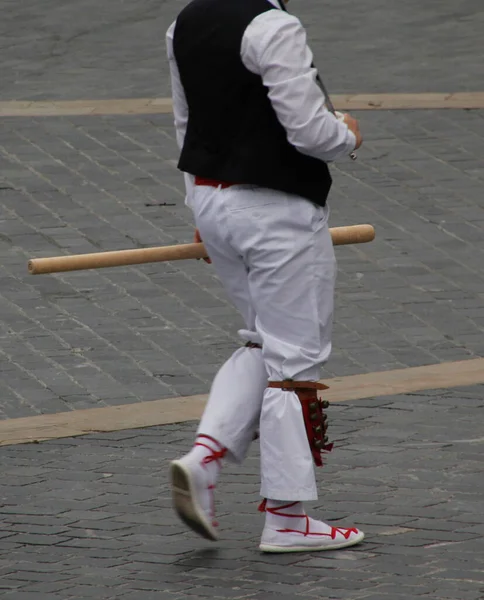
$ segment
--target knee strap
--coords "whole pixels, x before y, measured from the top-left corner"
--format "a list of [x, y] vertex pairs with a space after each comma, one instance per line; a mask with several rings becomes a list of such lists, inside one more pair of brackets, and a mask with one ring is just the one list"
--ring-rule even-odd
[[281, 389], [285, 391], [294, 391], [298, 397], [301, 404], [305, 428], [314, 463], [318, 466], [322, 466], [322, 451], [328, 452], [332, 450], [334, 444], [328, 442], [328, 438], [326, 434], [328, 426], [328, 419], [324, 411], [329, 405], [329, 402], [319, 399], [317, 394], [318, 390], [326, 390], [329, 386], [313, 381], [301, 381], [286, 380], [282, 381], [269, 381], [268, 387]]

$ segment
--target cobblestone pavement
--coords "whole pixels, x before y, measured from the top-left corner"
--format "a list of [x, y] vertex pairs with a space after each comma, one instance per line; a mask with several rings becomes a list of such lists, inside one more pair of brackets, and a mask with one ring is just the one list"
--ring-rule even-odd
[[[189, 447], [194, 423], [0, 448], [0, 596], [10, 600], [118, 598], [142, 600], [196, 598], [276, 598], [480, 600], [484, 599], [482, 470], [483, 386], [332, 404], [332, 434], [339, 446], [320, 475], [319, 514], [330, 521], [360, 525], [368, 534], [362, 547], [336, 553], [264, 557], [256, 550], [262, 517], [256, 512], [258, 479], [257, 446], [242, 469], [227, 465], [219, 492], [222, 542], [210, 546], [184, 530], [171, 513], [166, 477], [168, 461]], [[185, 206], [170, 115], [138, 117], [3, 119], [0, 123], [0, 419], [206, 392], [216, 368], [237, 344], [236, 331], [240, 322], [209, 267], [196, 261], [38, 277], [27, 276], [26, 264], [29, 257], [190, 242], [193, 222]], [[357, 160], [333, 166], [332, 225], [370, 222], [377, 228], [377, 240], [369, 245], [338, 248], [339, 272], [334, 354], [325, 375], [338, 376], [484, 356], [484, 111], [450, 111], [360, 113], [366, 142]], [[163, 32], [180, 7], [181, 2], [61, 2], [57, 0], [10, 2], [2, 1], [0, 99], [60, 99], [161, 96], [169, 93], [163, 50]], [[483, 8], [480, 0], [430, 3], [369, 0], [359, 4], [345, 0], [317, 3], [306, 0], [293, 6], [309, 27], [311, 42], [328, 84], [335, 92], [460, 91], [481, 89]]]
[[330, 408], [330, 431], [338, 446], [328, 457], [328, 465], [318, 473], [321, 497], [311, 510], [335, 523], [359, 525], [368, 536], [362, 545], [343, 551], [272, 556], [261, 555], [257, 549], [263, 518], [258, 511], [258, 444], [242, 467], [227, 465], [218, 487], [218, 514], [221, 525], [221, 542], [206, 542], [187, 531], [172, 515], [167, 478], [167, 462], [188, 448], [195, 426], [191, 423], [2, 448], [2, 491], [0, 557], [0, 594], [7, 600], [60, 600], [101, 598], [175, 600], [190, 598], [241, 598], [255, 600], [287, 599], [370, 600], [482, 600], [484, 596], [484, 507], [482, 490], [482, 418], [484, 386], [416, 395], [398, 396], [334, 405]]
[[[149, 117], [100, 117], [25, 119], [4, 119], [0, 125], [0, 253], [0, 301], [2, 369], [0, 415], [11, 417], [205, 392], [218, 365], [238, 343], [235, 332], [241, 323], [207, 264], [193, 261], [32, 277], [26, 271], [28, 257], [167, 244], [190, 241], [193, 229], [191, 213], [184, 205], [181, 178], [175, 167], [177, 151], [169, 114]], [[367, 245], [338, 248], [339, 272], [334, 353], [325, 374], [336, 376], [456, 360], [484, 354], [484, 201], [484, 111], [405, 111], [361, 114], [367, 141], [356, 162], [346, 161], [335, 167], [332, 225], [371, 222], [377, 229], [377, 240]]]
[[[135, 2], [86, 0], [80, 2], [55, 0], [24, 0], [20, 2], [3, 0], [0, 27], [0, 46], [2, 57], [0, 64], [0, 99], [61, 99], [169, 96], [169, 85], [164, 57], [164, 32], [186, 2], [182, 0], [139, 0]], [[424, 2], [417, 0], [368, 0], [362, 3], [351, 0], [292, 0], [288, 8], [300, 17], [308, 28], [310, 43], [328, 86], [336, 92], [443, 92], [481, 90], [483, 50], [484, 8], [481, 0], [436, 0]]]

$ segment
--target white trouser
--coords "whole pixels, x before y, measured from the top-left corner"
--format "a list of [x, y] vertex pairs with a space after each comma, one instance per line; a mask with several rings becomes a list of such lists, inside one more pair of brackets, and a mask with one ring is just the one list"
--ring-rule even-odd
[[233, 459], [243, 461], [258, 424], [260, 428], [261, 465], [261, 495], [266, 498], [291, 501], [316, 500], [317, 494], [313, 464], [298, 397], [294, 392], [267, 387], [267, 380], [319, 380], [321, 367], [330, 356], [334, 288], [336, 269], [335, 257], [328, 226], [328, 211], [302, 198], [267, 189], [241, 185], [224, 189], [205, 186], [195, 186], [191, 200], [196, 222], [215, 269], [227, 293], [244, 318], [247, 329], [239, 332], [244, 340], [262, 344], [262, 350], [244, 347], [236, 351], [220, 370], [213, 383], [207, 405], [198, 432], [211, 436], [228, 448]]

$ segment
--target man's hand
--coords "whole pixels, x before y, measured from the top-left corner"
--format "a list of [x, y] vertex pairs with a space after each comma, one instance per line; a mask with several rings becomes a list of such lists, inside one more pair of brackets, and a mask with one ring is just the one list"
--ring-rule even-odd
[[347, 113], [343, 114], [343, 121], [348, 127], [352, 131], [356, 138], [356, 144], [354, 150], [358, 149], [362, 145], [363, 139], [359, 129], [359, 125], [357, 120]]
[[[194, 238], [194, 242], [197, 243], [201, 243], [202, 241], [198, 228], [195, 229]], [[206, 263], [211, 264], [212, 262], [210, 258], [208, 257], [202, 259], [206, 262]]]

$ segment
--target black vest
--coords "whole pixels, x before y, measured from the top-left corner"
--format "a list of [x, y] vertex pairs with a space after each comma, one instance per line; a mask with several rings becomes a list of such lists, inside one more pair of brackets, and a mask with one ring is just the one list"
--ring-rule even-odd
[[197, 176], [235, 183], [253, 184], [298, 195], [324, 207], [331, 184], [331, 176], [325, 162], [301, 153], [288, 142], [286, 132], [278, 120], [260, 76], [254, 75], [243, 64], [240, 53], [242, 38], [247, 27], [256, 16], [270, 10], [276, 10], [268, 0], [194, 0], [178, 15], [174, 35], [174, 52], [189, 110], [187, 130], [178, 166], [181, 170]]

